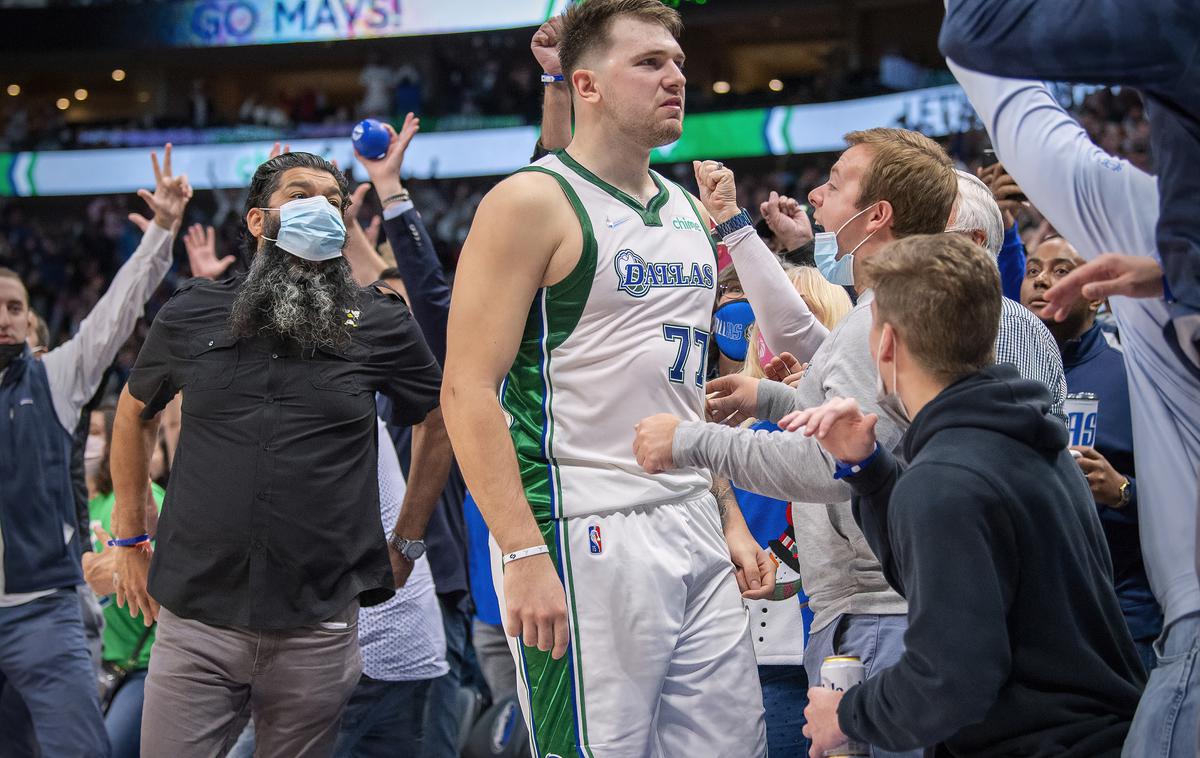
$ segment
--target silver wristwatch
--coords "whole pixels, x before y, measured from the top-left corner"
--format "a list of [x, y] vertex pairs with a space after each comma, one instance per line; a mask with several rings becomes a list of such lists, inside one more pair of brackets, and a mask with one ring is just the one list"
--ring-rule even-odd
[[396, 550], [402, 556], [410, 562], [414, 562], [426, 553], [426, 546], [424, 541], [420, 539], [412, 540], [401, 537], [393, 532], [388, 539], [388, 544]]

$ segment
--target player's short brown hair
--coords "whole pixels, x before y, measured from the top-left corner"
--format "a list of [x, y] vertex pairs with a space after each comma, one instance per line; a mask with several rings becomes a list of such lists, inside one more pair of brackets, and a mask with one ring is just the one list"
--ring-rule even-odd
[[958, 191], [957, 179], [952, 161], [942, 147], [924, 135], [910, 130], [880, 127], [848, 133], [844, 138], [849, 146], [866, 145], [872, 152], [872, 161], [860, 183], [859, 209], [885, 199], [891, 204], [893, 211], [892, 235], [899, 238], [915, 234], [930, 234], [943, 232]]
[[558, 47], [560, 62], [564, 77], [569, 81], [572, 74], [579, 66], [581, 59], [591, 50], [608, 44], [611, 25], [618, 17], [629, 16], [643, 21], [662, 24], [677, 40], [683, 29], [682, 19], [677, 11], [664, 5], [660, 0], [587, 0], [572, 6], [563, 13], [561, 37]]
[[999, 273], [993, 258], [979, 246], [957, 234], [912, 235], [894, 242], [863, 263], [874, 290], [875, 319], [880, 323], [891, 323], [915, 360], [927, 371], [944, 381], [953, 381], [994, 363], [994, 344], [997, 336], [1001, 311], [1001, 286]]

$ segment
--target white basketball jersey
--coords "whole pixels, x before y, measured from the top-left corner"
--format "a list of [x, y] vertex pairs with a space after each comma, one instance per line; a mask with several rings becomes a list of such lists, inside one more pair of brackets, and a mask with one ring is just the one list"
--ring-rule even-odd
[[[562, 151], [521, 170], [552, 175], [573, 207], [582, 229], [583, 247], [578, 266], [560, 283], [537, 290], [515, 361], [501, 389], [501, 403], [508, 417], [526, 494], [538, 520], [595, 514], [629, 507], [683, 501], [700, 495], [712, 485], [707, 471], [691, 468], [650, 476], [639, 467], [633, 453], [634, 425], [647, 416], [667, 412], [687, 421], [703, 421], [704, 382], [716, 277], [716, 246], [693, 199], [682, 188], [651, 171], [659, 192], [646, 206], [592, 174]], [[538, 223], [532, 218], [514, 223]]]

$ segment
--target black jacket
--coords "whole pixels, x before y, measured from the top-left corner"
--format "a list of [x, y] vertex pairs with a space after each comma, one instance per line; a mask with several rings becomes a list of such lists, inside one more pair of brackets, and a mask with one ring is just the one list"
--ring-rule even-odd
[[898, 663], [847, 692], [838, 710], [843, 732], [889, 750], [931, 747], [937, 755], [986, 756], [1118, 756], [1144, 684], [1144, 676], [1112, 586], [1110, 558], [1089, 487], [1068, 451], [1065, 425], [1049, 413], [1050, 398], [1042, 384], [1021, 379], [1014, 367], [998, 364], [948, 386], [917, 414], [903, 441], [906, 471], [886, 451], [853, 478], [855, 516], [891, 583], [909, 602], [906, 650]]

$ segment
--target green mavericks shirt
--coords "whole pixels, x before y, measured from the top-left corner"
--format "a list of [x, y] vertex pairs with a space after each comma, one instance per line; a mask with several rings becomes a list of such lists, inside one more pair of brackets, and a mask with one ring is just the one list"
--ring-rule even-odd
[[[115, 597], [110, 596], [104, 604], [103, 612], [105, 623], [102, 639], [102, 657], [104, 661], [125, 665], [146, 630], [141, 615], [132, 618], [127, 609], [116, 606]], [[94, 497], [88, 504], [91, 522], [99, 521], [103, 528], [111, 534], [111, 517], [115, 499], [114, 493]], [[144, 669], [148, 667], [151, 646], [155, 638], [155, 630], [151, 629], [136, 661], [135, 669]], [[152, 492], [160, 513], [165, 493], [157, 484], [152, 484]], [[101, 552], [107, 547], [94, 539], [93, 547], [96, 552]]]

